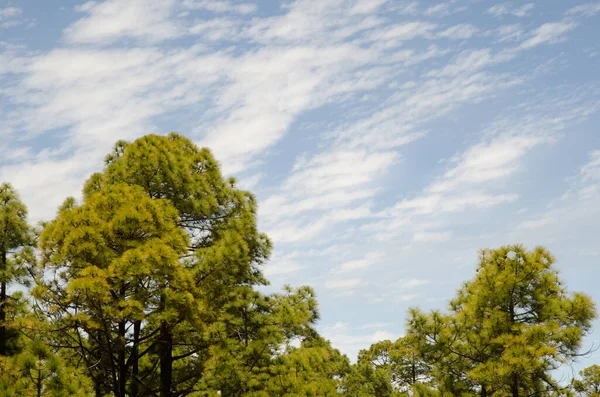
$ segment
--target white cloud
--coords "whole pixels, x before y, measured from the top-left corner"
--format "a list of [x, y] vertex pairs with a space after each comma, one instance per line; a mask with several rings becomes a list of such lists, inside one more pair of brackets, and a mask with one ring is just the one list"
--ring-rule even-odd
[[410, 40], [421, 37], [427, 38], [432, 37], [433, 31], [437, 26], [436, 24], [420, 21], [413, 21], [389, 26], [374, 32], [370, 36], [369, 38], [374, 41], [386, 41], [395, 43]]
[[403, 279], [390, 285], [390, 288], [397, 289], [407, 290], [412, 289], [426, 285], [430, 284], [432, 280], [424, 279], [419, 279], [414, 278], [410, 279]]
[[358, 288], [367, 284], [366, 280], [359, 278], [352, 278], [350, 279], [334, 279], [328, 280], [324, 282], [324, 287], [327, 289], [334, 290], [341, 293], [345, 294], [349, 294], [353, 292]]
[[351, 14], [367, 14], [372, 13], [376, 11], [383, 5], [388, 1], [386, 0], [358, 0], [351, 9]]
[[[445, 241], [451, 238], [453, 231], [450, 226], [464, 220], [464, 216], [460, 218], [450, 216], [469, 210], [469, 215], [478, 209], [486, 209], [516, 201], [519, 195], [512, 191], [502, 191], [505, 185], [510, 189], [511, 185], [505, 182], [514, 177], [522, 167], [523, 159], [537, 146], [554, 142], [558, 132], [586, 118], [600, 106], [593, 101], [589, 103], [581, 103], [581, 97], [577, 99], [571, 98], [567, 99], [560, 97], [518, 106], [519, 112], [525, 112], [525, 116], [500, 118], [489, 126], [482, 135], [481, 141], [472, 144], [462, 152], [451, 159], [449, 168], [423, 189], [422, 193], [399, 201], [394, 205], [380, 213], [381, 219], [362, 227], [363, 231], [372, 233], [376, 240], [387, 241], [403, 238], [411, 243]], [[560, 113], [547, 112], [550, 109], [561, 109]]]
[[[350, 72], [369, 61], [373, 55], [350, 45], [340, 45], [335, 47], [317, 48], [305, 46], [288, 48], [267, 49], [246, 55], [240, 58], [236, 67], [232, 68], [228, 76], [231, 80], [218, 102], [216, 111], [228, 114], [212, 127], [201, 143], [212, 148], [227, 168], [226, 172], [238, 172], [251, 157], [267, 149], [277, 142], [287, 131], [290, 124], [301, 112], [317, 107], [340, 93], [348, 80], [352, 81], [354, 77]], [[360, 84], [347, 85], [349, 91], [359, 91], [366, 88]]]
[[566, 13], [566, 15], [579, 15], [589, 17], [593, 16], [600, 13], [600, 2], [591, 3], [583, 4], [570, 8]]
[[574, 192], [578, 198], [585, 200], [596, 198], [600, 195], [600, 150], [594, 150], [589, 153], [589, 161], [580, 168], [578, 175], [574, 179], [573, 188], [565, 196], [566, 199]]
[[402, 294], [395, 297], [395, 299], [396, 302], [406, 302], [414, 300], [418, 297], [419, 297], [419, 294]]
[[478, 144], [471, 147], [456, 159], [458, 165], [445, 172], [443, 178], [429, 187], [428, 191], [435, 193], [451, 191], [459, 187], [480, 184], [506, 177], [514, 173], [518, 168], [517, 160], [521, 158], [532, 148], [548, 140], [541, 136], [518, 136], [500, 137], [488, 142]]
[[580, 176], [583, 182], [600, 181], [600, 150], [595, 150], [590, 152], [589, 156], [590, 160], [582, 167], [580, 171]]
[[420, 242], [431, 242], [448, 241], [452, 236], [452, 232], [447, 231], [445, 232], [416, 232], [413, 236], [411, 241]]
[[469, 24], [460, 24], [451, 27], [443, 31], [438, 34], [439, 37], [451, 39], [456, 40], [462, 40], [469, 39], [479, 31], [479, 29], [473, 25]]
[[494, 32], [498, 37], [498, 42], [502, 43], [503, 42], [511, 42], [519, 40], [523, 36], [524, 32], [522, 25], [518, 24], [512, 24], [508, 25], [504, 25], [497, 28]]
[[[513, 194], [503, 194], [497, 195], [484, 193], [479, 191], [466, 191], [450, 195], [446, 195], [437, 193], [429, 194], [412, 199], [402, 200], [395, 206], [391, 213], [399, 214], [409, 210], [412, 215], [428, 215], [437, 213], [452, 212], [461, 212], [471, 208], [489, 208], [499, 204], [512, 202], [518, 197]], [[443, 234], [439, 237], [447, 237], [447, 235]], [[424, 239], [428, 234], [423, 234]], [[436, 236], [435, 232], [432, 236]]]
[[497, 4], [487, 9], [487, 13], [495, 17], [500, 17], [506, 15], [510, 15], [518, 17], [526, 17], [535, 6], [533, 3], [527, 3], [517, 8], [512, 8], [506, 4]]
[[552, 43], [563, 41], [565, 38], [565, 34], [574, 29], [578, 25], [573, 22], [565, 21], [553, 22], [543, 24], [532, 32], [531, 37], [522, 43], [520, 47], [522, 49], [527, 49], [535, 47], [541, 44]]
[[557, 220], [549, 217], [544, 217], [544, 218], [532, 220], [525, 221], [521, 223], [516, 227], [519, 229], [524, 229], [528, 230], [542, 228], [553, 224], [557, 222]]
[[424, 11], [424, 15], [429, 16], [445, 16], [450, 14], [450, 5], [447, 3], [439, 3], [439, 4], [432, 6], [428, 8]]
[[370, 323], [360, 326], [360, 329], [367, 329], [382, 328], [387, 326], [391, 324], [388, 323], [382, 322], [378, 322], [374, 323]]
[[369, 348], [374, 343], [384, 340], [396, 341], [401, 335], [387, 330], [383, 324], [381, 327], [371, 327], [371, 329], [377, 329], [376, 331], [366, 334], [359, 329], [352, 328], [349, 323], [338, 322], [334, 324], [323, 326], [320, 330], [322, 335], [327, 339], [331, 341], [332, 346], [347, 354], [352, 361], [355, 360], [360, 350]]
[[71, 43], [89, 43], [106, 44], [123, 39], [136, 39], [153, 42], [176, 38], [184, 33], [181, 27], [174, 20], [170, 19], [176, 0], [109, 0], [99, 3], [89, 2], [75, 8], [75, 10], [89, 15], [77, 21], [65, 30], [65, 39]]
[[478, 49], [476, 50], [466, 50], [457, 55], [454, 60], [439, 70], [434, 70], [427, 73], [428, 76], [443, 77], [450, 77], [465, 73], [471, 74], [491, 64], [498, 62], [498, 59], [493, 56], [491, 49]]
[[380, 261], [383, 256], [383, 252], [369, 252], [363, 257], [359, 259], [350, 260], [345, 262], [338, 266], [337, 271], [340, 272], [347, 272], [365, 269], [370, 267], [374, 265]]
[[26, 21], [18, 18], [22, 13], [22, 9], [17, 7], [6, 7], [4, 8], [0, 8], [0, 29], [11, 28], [22, 24]]
[[295, 255], [286, 255], [282, 257], [275, 255], [262, 269], [265, 275], [270, 278], [280, 276], [287, 276], [293, 273], [295, 273], [303, 269], [305, 267], [295, 261]]
[[417, 15], [419, 12], [419, 3], [416, 1], [409, 1], [399, 0], [396, 2], [394, 2], [389, 5], [389, 11], [396, 13], [400, 15]]
[[4, 19], [6, 19], [20, 15], [22, 13], [22, 9], [15, 7], [7, 7], [5, 8], [0, 8], [0, 22]]
[[227, 13], [250, 14], [256, 11], [256, 5], [251, 3], [233, 4], [229, 1], [215, 0], [183, 0], [183, 7], [193, 10], [204, 10], [216, 13]]
[[239, 39], [241, 32], [241, 25], [239, 20], [226, 18], [214, 18], [216, 19], [204, 20], [198, 22], [189, 27], [189, 33], [193, 35], [198, 35], [203, 39], [211, 41], [232, 40]]

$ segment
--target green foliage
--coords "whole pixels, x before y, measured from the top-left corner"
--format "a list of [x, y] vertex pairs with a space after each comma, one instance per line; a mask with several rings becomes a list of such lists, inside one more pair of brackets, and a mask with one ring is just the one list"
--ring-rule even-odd
[[55, 220], [47, 224], [40, 237], [41, 262], [33, 293], [44, 315], [50, 318], [46, 334], [51, 342], [71, 350], [73, 357], [82, 357], [97, 390], [119, 396], [129, 395], [213, 393], [217, 390], [239, 394], [255, 390], [255, 371], [267, 373], [278, 350], [289, 340], [314, 334], [312, 327], [318, 316], [314, 292], [307, 287], [267, 296], [254, 290], [255, 286], [267, 284], [258, 267], [269, 257], [270, 241], [256, 229], [256, 203], [252, 194], [236, 189], [234, 181], [222, 179], [217, 163], [208, 150], [196, 148], [190, 141], [176, 134], [165, 137], [150, 135], [131, 143], [119, 142], [107, 158], [105, 172], [95, 174], [85, 183], [83, 204], [79, 205], [71, 198], [64, 203]]
[[0, 397], [17, 396], [21, 397], [32, 396], [64, 397], [69, 396], [93, 396], [93, 391], [90, 380], [77, 368], [68, 367], [62, 359], [44, 344], [37, 342], [30, 342], [23, 352], [13, 357], [4, 359], [0, 358]]
[[561, 393], [566, 392], [551, 376], [551, 371], [569, 362], [578, 355], [583, 337], [588, 333], [595, 315], [595, 307], [590, 298], [582, 293], [568, 294], [553, 267], [554, 259], [546, 249], [538, 248], [529, 252], [519, 245], [482, 251], [476, 277], [460, 289], [457, 296], [450, 304], [450, 314], [446, 315], [436, 312], [427, 315], [415, 310], [411, 311], [408, 324], [409, 334], [422, 340], [424, 354], [434, 366], [434, 376], [441, 378], [442, 374], [451, 379], [454, 394], [477, 390], [481, 395], [507, 395], [514, 396], [544, 393]]
[[347, 373], [349, 366], [348, 359], [330, 346], [330, 344], [319, 337], [310, 337], [302, 341], [300, 348], [291, 347], [285, 352], [279, 355], [255, 377], [253, 391], [243, 394], [249, 397], [259, 397], [280, 396], [285, 397], [316, 396], [337, 396], [342, 377]]
[[345, 380], [345, 388], [349, 396], [397, 396], [406, 394], [410, 390], [412, 385], [421, 382], [426, 382], [429, 372], [429, 366], [421, 357], [420, 352], [412, 339], [407, 337], [403, 337], [394, 342], [388, 340], [375, 343], [368, 349], [359, 352], [357, 363], [353, 366], [351, 375]]
[[[249, 393], [258, 393], [274, 387], [272, 380], [277, 375], [277, 386], [284, 379], [291, 363], [287, 354], [298, 356], [302, 353], [310, 354], [309, 362], [301, 363], [309, 378], [315, 376], [311, 371], [312, 366], [317, 365], [318, 353], [338, 357], [340, 352], [333, 352], [325, 342], [320, 340], [312, 326], [318, 317], [317, 306], [313, 290], [308, 287], [292, 288], [287, 286], [281, 294], [264, 295], [251, 290], [241, 299], [226, 308], [227, 315], [222, 318], [215, 330], [215, 334], [219, 342], [213, 346], [213, 354], [206, 364], [205, 374], [200, 391], [221, 390], [224, 395], [245, 395]], [[303, 339], [302, 349], [286, 350], [292, 340]], [[326, 376], [322, 371], [317, 376]], [[287, 390], [284, 385], [278, 386]]]
[[191, 282], [184, 263], [178, 260], [187, 250], [188, 238], [184, 231], [177, 227], [178, 213], [166, 199], [150, 199], [140, 187], [121, 184], [107, 187], [87, 197], [82, 206], [76, 206], [70, 199], [66, 202], [56, 219], [47, 225], [39, 239], [42, 256], [43, 277], [39, 277], [31, 294], [43, 305], [51, 320], [51, 328], [62, 331], [50, 333], [54, 342], [77, 350], [77, 354], [84, 359], [89, 368], [95, 368], [92, 378], [117, 395], [124, 392], [121, 378], [126, 377], [129, 369], [127, 363], [135, 353], [129, 347], [131, 338], [139, 339], [148, 335], [132, 335], [134, 324], [144, 322], [151, 327], [162, 321], [175, 321], [181, 311], [187, 311], [194, 301], [189, 289]]
[[573, 388], [579, 393], [583, 396], [590, 397], [600, 397], [600, 365], [593, 365], [586, 368], [580, 372], [581, 379], [574, 380], [573, 384]]
[[27, 209], [21, 201], [17, 193], [11, 185], [5, 183], [0, 186], [0, 356], [16, 353], [15, 346], [16, 331], [9, 326], [19, 304], [19, 295], [8, 296], [8, 288], [11, 283], [22, 281], [26, 274], [25, 265], [32, 254], [31, 245], [33, 241], [31, 230], [26, 221]]

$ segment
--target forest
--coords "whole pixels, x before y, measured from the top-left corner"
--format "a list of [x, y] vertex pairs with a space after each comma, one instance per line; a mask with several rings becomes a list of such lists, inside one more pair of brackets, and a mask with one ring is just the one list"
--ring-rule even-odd
[[587, 342], [597, 310], [589, 295], [568, 290], [554, 265], [555, 259], [547, 249], [516, 244], [481, 250], [472, 280], [465, 281], [445, 307], [427, 313], [417, 307], [397, 315], [406, 318], [404, 336], [394, 341], [379, 341], [350, 359], [318, 334], [319, 306], [312, 287], [284, 287], [280, 292], [267, 294], [260, 289], [269, 283], [261, 271], [273, 248], [269, 238], [257, 229], [257, 202], [253, 195], [236, 187], [236, 180], [222, 176], [217, 162], [208, 149], [198, 147], [183, 136], [171, 132], [168, 136], [148, 135], [131, 142], [119, 141], [106, 157], [103, 171], [90, 176], [82, 188], [82, 199], [66, 198], [53, 220], [30, 226], [26, 207], [11, 184], [0, 184], [0, 396], [149, 396], [172, 397], [195, 396], [257, 397], [344, 396], [348, 397], [437, 396], [523, 397], [536, 396], [600, 396], [600, 366], [594, 364], [567, 380], [559, 372], [596, 349]]

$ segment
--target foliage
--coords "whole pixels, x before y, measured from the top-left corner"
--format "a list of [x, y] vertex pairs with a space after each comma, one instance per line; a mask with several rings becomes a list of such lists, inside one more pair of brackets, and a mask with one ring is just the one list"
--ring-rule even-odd
[[587, 295], [567, 292], [553, 267], [554, 259], [547, 250], [539, 247], [529, 252], [520, 245], [502, 247], [496, 250], [482, 250], [476, 277], [462, 287], [450, 305], [450, 314], [446, 315], [436, 312], [426, 315], [415, 309], [410, 313], [408, 326], [410, 335], [421, 338], [425, 354], [435, 367], [434, 376], [440, 378], [443, 373], [450, 377], [454, 388], [462, 388], [451, 392], [477, 391], [482, 395], [506, 395], [513, 396], [567, 392], [551, 377], [551, 371], [571, 362], [579, 353], [583, 337], [588, 333], [595, 315], [595, 306]]
[[581, 379], [574, 380], [573, 385], [574, 389], [582, 395], [588, 397], [600, 397], [600, 365], [593, 365], [583, 369], [580, 373]]
[[404, 394], [411, 390], [411, 386], [417, 383], [426, 382], [430, 370], [428, 365], [421, 357], [420, 351], [414, 342], [419, 342], [408, 337], [403, 337], [394, 342], [388, 340], [375, 343], [369, 348], [359, 352], [357, 363], [353, 366], [352, 371], [345, 381], [345, 387], [348, 394], [354, 396], [396, 396]]
[[24, 351], [13, 357], [0, 360], [0, 396], [17, 396], [21, 397], [32, 396], [64, 397], [69, 396], [93, 396], [93, 391], [90, 380], [77, 368], [68, 367], [62, 359], [47, 346], [39, 342], [30, 342]]
[[46, 226], [40, 237], [41, 262], [33, 293], [44, 316], [51, 314], [47, 335], [50, 343], [72, 350], [72, 355], [83, 358], [98, 391], [117, 395], [183, 395], [204, 392], [244, 393], [253, 390], [251, 374], [258, 368], [268, 368], [277, 349], [294, 337], [304, 337], [313, 332], [311, 326], [318, 317], [314, 293], [307, 287], [265, 297], [253, 288], [267, 283], [259, 268], [269, 255], [271, 242], [256, 229], [256, 204], [253, 195], [235, 188], [235, 181], [222, 179], [217, 164], [208, 150], [196, 148], [190, 141], [176, 134], [164, 137], [150, 135], [131, 143], [119, 142], [107, 158], [105, 172], [95, 174], [86, 182], [83, 202], [79, 205], [68, 198], [55, 219]]
[[26, 273], [24, 265], [32, 254], [30, 247], [32, 240], [31, 230], [26, 221], [27, 210], [12, 185], [5, 183], [0, 186], [0, 357], [16, 353], [16, 347], [14, 341], [17, 336], [15, 330], [10, 327], [10, 321], [19, 303], [19, 295], [10, 296], [7, 291], [11, 283], [22, 281]]

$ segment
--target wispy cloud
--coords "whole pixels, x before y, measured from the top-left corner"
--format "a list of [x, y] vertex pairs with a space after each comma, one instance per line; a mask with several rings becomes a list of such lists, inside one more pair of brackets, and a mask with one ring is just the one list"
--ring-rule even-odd
[[439, 37], [457, 40], [463, 40], [471, 38], [474, 35], [479, 32], [478, 28], [470, 24], [460, 24], [451, 27], [443, 31], [438, 34]]
[[588, 17], [590, 17], [600, 13], [600, 2], [591, 3], [583, 4], [570, 8], [566, 13], [566, 15], [578, 15]]
[[351, 272], [368, 268], [374, 265], [383, 258], [384, 254], [381, 252], [369, 252], [363, 257], [359, 259], [350, 260], [345, 262], [338, 266], [336, 270], [338, 272]]
[[573, 187], [562, 197], [565, 199], [571, 196], [576, 195], [578, 198], [587, 200], [588, 199], [600, 197], [600, 150], [595, 150], [589, 153], [589, 161], [581, 167], [577, 176], [573, 178]]
[[21, 25], [24, 21], [18, 18], [22, 15], [22, 9], [18, 7], [14, 7], [10, 7], [0, 8], [0, 28], [9, 28]]
[[410, 289], [412, 289], [432, 283], [431, 282], [431, 280], [425, 279], [403, 279], [394, 283], [389, 287], [393, 288], [397, 288], [405, 290]]
[[176, 3], [175, 0], [109, 0], [100, 3], [91, 1], [75, 7], [75, 11], [87, 14], [65, 30], [65, 39], [71, 43], [83, 43], [106, 44], [122, 39], [137, 39], [145, 41], [154, 42], [175, 38], [183, 34], [183, 30], [174, 20], [170, 18]]
[[0, 8], [0, 20], [2, 20], [17, 16], [21, 14], [22, 13], [22, 9], [17, 7], [7, 7], [5, 8]]
[[353, 278], [351, 279], [337, 279], [329, 280], [325, 281], [324, 286], [329, 289], [349, 291], [355, 289], [360, 286], [367, 284], [363, 279], [357, 278]]
[[430, 17], [446, 17], [453, 14], [464, 11], [468, 8], [464, 6], [459, 6], [455, 4], [451, 1], [443, 3], [440, 3], [429, 7], [423, 11], [423, 15]]
[[562, 21], [560, 22], [555, 22], [545, 23], [533, 31], [529, 38], [522, 43], [520, 47], [522, 49], [528, 49], [546, 43], [556, 43], [564, 40], [566, 33], [574, 29], [577, 25], [576, 23], [569, 21]]
[[501, 17], [507, 15], [509, 15], [522, 18], [529, 15], [529, 14], [536, 6], [532, 3], [527, 3], [519, 7], [511, 7], [507, 4], [497, 4], [492, 6], [487, 9], [488, 14], [494, 17]]
[[184, 0], [182, 5], [186, 8], [192, 10], [204, 10], [216, 13], [227, 13], [250, 14], [256, 11], [256, 5], [251, 3], [234, 4], [228, 1], [218, 0]]
[[373, 343], [385, 340], [390, 340], [395, 341], [402, 335], [387, 330], [385, 324], [378, 327], [371, 327], [367, 329], [376, 329], [376, 331], [365, 334], [363, 329], [355, 329], [348, 323], [338, 322], [334, 324], [321, 327], [321, 332], [327, 339], [331, 340], [333, 346], [343, 351], [348, 353], [349, 357], [353, 360], [357, 357], [359, 350], [366, 348]]

